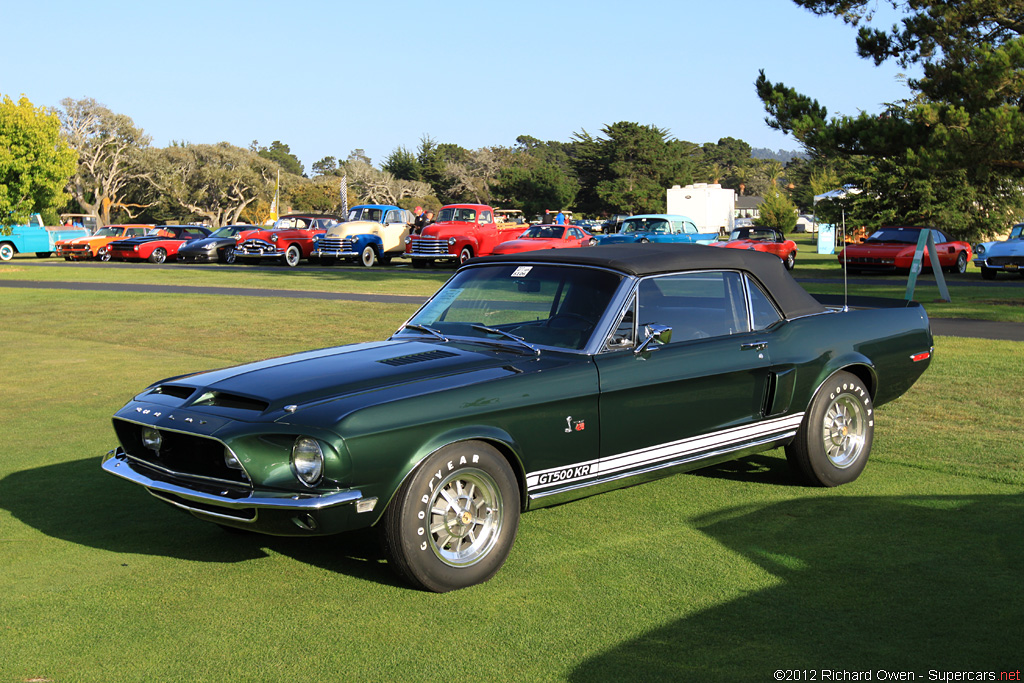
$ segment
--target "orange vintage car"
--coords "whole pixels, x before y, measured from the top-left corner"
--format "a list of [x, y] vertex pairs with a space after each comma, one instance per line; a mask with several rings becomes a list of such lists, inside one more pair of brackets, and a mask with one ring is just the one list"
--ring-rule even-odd
[[109, 244], [114, 241], [130, 237], [143, 236], [153, 225], [132, 224], [130, 225], [112, 225], [101, 228], [94, 234], [88, 236], [58, 241], [55, 245], [57, 255], [62, 256], [67, 260], [86, 260], [95, 259], [107, 262], [110, 258]]

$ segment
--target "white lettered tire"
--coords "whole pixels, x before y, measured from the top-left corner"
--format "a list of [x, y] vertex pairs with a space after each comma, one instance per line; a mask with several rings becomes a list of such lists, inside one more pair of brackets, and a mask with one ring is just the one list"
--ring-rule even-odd
[[833, 374], [818, 390], [793, 441], [785, 450], [790, 466], [811, 485], [832, 487], [854, 481], [862, 472], [867, 462], [873, 440], [874, 414], [871, 396], [861, 380], [851, 373], [841, 371]]
[[424, 460], [402, 485], [386, 511], [382, 523], [384, 547], [389, 562], [398, 574], [417, 586], [435, 592], [445, 592], [488, 581], [500, 568], [509, 554], [517, 532], [520, 512], [520, 492], [514, 473], [505, 458], [493, 447], [479, 441], [467, 441], [448, 446], [437, 451]]

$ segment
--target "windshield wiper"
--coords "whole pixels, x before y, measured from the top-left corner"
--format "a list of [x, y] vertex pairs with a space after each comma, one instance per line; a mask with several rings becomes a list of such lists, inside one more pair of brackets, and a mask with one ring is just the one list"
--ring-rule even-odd
[[528, 343], [521, 337], [512, 334], [503, 330], [478, 324], [474, 324], [470, 327], [489, 333], [493, 333], [511, 340], [527, 348], [535, 355], [540, 355], [540, 350], [536, 347]]
[[411, 329], [426, 332], [441, 341], [446, 342], [450, 340], [446, 337], [436, 330], [427, 326], [416, 324], [407, 324], [402, 327], [402, 330], [407, 329]]

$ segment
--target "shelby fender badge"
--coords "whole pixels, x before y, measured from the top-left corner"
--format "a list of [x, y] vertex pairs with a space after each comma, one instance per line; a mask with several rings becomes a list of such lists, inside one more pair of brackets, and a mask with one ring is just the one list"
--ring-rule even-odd
[[581, 419], [574, 421], [570, 415], [566, 417], [567, 426], [564, 431], [567, 433], [574, 431], [585, 431], [585, 420]]

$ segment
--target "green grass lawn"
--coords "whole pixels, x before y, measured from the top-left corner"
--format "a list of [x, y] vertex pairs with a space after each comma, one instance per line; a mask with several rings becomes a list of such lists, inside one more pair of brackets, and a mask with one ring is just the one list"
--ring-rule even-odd
[[[324, 346], [385, 337], [414, 310], [413, 306], [227, 297], [1, 289], [5, 302], [0, 347], [5, 362], [0, 401], [0, 681], [434, 681], [450, 679], [536, 681], [770, 681], [778, 669], [906, 672], [1019, 670], [1024, 641], [1024, 474], [1019, 380], [1024, 374], [1021, 343], [939, 337], [933, 366], [906, 396], [878, 410], [871, 463], [854, 484], [826, 491], [794, 485], [780, 451], [523, 515], [516, 546], [504, 568], [488, 583], [441, 596], [412, 590], [394, 578], [368, 532], [313, 540], [230, 535], [160, 503], [139, 488], [100, 472], [100, 456], [116, 444], [109, 418], [134, 392], [162, 377]], [[400, 274], [405, 287], [421, 286], [450, 272]], [[344, 286], [376, 274], [350, 269]], [[219, 286], [237, 272], [210, 273]], [[247, 286], [270, 287], [255, 273]], [[293, 270], [271, 276], [291, 282]]]

